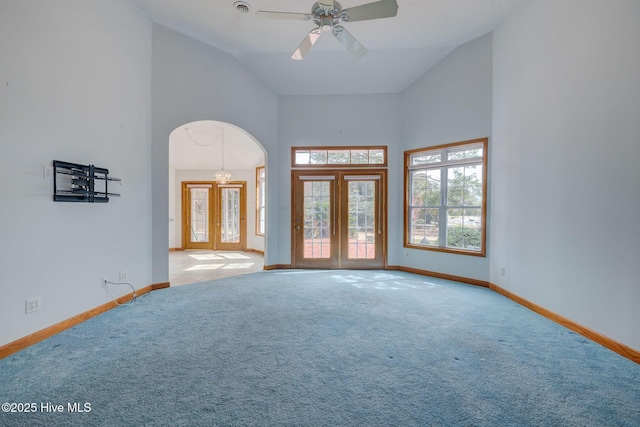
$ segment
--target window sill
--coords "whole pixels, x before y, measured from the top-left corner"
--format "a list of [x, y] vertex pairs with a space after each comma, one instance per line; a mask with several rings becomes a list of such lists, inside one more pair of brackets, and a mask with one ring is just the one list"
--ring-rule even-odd
[[431, 251], [463, 255], [475, 256], [480, 257], [486, 257], [486, 252], [484, 249], [480, 251], [476, 251], [450, 248], [434, 247], [412, 244], [406, 244], [405, 242], [404, 247], [407, 248], [414, 249]]

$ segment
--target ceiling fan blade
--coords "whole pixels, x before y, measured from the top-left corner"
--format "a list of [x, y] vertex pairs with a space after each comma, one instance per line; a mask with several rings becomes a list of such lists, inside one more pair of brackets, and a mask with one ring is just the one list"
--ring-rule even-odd
[[375, 2], [361, 5], [343, 10], [343, 21], [352, 22], [392, 17], [397, 15], [398, 5], [396, 0], [382, 0]]
[[294, 53], [291, 58], [295, 60], [302, 60], [307, 53], [308, 53], [319, 37], [323, 31], [319, 28], [315, 28], [310, 31]]
[[301, 20], [311, 20], [311, 14], [299, 13], [279, 12], [265, 11], [259, 11], [255, 14], [261, 18], [276, 19]]
[[342, 26], [336, 26], [333, 31], [333, 35], [337, 38], [340, 43], [356, 57], [362, 57], [367, 53], [367, 49], [350, 33]]

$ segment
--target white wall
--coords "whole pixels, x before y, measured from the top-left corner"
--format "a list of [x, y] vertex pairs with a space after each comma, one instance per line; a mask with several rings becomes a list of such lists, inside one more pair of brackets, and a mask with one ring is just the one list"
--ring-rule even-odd
[[276, 180], [271, 178], [271, 171], [277, 171], [279, 166], [277, 152], [277, 126], [278, 108], [276, 95], [256, 78], [243, 68], [228, 54], [188, 37], [154, 24], [153, 29], [152, 139], [153, 221], [153, 283], [168, 282], [168, 256], [169, 242], [168, 231], [169, 179], [169, 135], [178, 126], [198, 120], [214, 120], [229, 123], [241, 128], [258, 141], [266, 151], [267, 193], [267, 233], [265, 245], [265, 265], [278, 264], [277, 255], [278, 232], [277, 211], [279, 193]]
[[[494, 91], [491, 256], [491, 281], [535, 303], [636, 349], [640, 349], [640, 261], [640, 166], [640, 2], [633, 0], [602, 1], [598, 0], [537, 0], [521, 2], [506, 21], [494, 33]], [[505, 277], [499, 274], [500, 265], [506, 268]]]
[[[60, 0], [53, 2], [23, 0], [0, 3], [0, 156], [0, 272], [0, 346], [109, 301], [101, 282], [102, 275], [116, 281], [120, 272], [125, 271], [137, 289], [151, 284], [150, 114], [151, 60], [151, 22], [131, 1], [107, 0], [87, 2]], [[107, 167], [114, 176], [122, 178], [122, 185], [113, 188], [122, 195], [106, 204], [60, 203], [52, 201], [52, 180], [43, 178], [43, 165], [51, 166], [53, 159]], [[40, 296], [42, 303], [41, 311], [25, 314], [25, 299]], [[126, 293], [127, 287], [113, 290], [117, 296]]]
[[[490, 33], [459, 47], [406, 90], [402, 95], [402, 151], [491, 136], [492, 98], [492, 41]], [[400, 265], [481, 280], [489, 280], [489, 250], [486, 258], [480, 257], [404, 248], [401, 243]], [[402, 223], [398, 222], [400, 238], [402, 242]], [[495, 150], [490, 139], [489, 152]], [[490, 208], [487, 215], [490, 219]], [[402, 156], [398, 161], [403, 162]], [[402, 191], [400, 186], [398, 192]]]
[[280, 140], [279, 153], [281, 164], [278, 176], [278, 189], [280, 193], [279, 216], [280, 237], [278, 249], [282, 264], [291, 264], [291, 146], [318, 146], [333, 145], [337, 146], [384, 145], [388, 146], [388, 168], [389, 208], [388, 215], [389, 233], [388, 240], [389, 264], [396, 265], [398, 249], [402, 244], [396, 226], [402, 217], [402, 196], [398, 190], [402, 185], [402, 153], [399, 148], [400, 122], [400, 95], [383, 95], [289, 96], [280, 96], [279, 101], [279, 134]]

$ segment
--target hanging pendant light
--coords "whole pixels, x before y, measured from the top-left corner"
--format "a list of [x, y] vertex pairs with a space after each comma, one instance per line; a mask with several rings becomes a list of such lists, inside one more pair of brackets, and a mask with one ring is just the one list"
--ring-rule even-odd
[[232, 177], [230, 173], [223, 170], [222, 170], [220, 171], [219, 171], [214, 175], [215, 179], [218, 184], [228, 184]]
[[228, 172], [224, 170], [224, 129], [222, 129], [221, 134], [221, 151], [222, 169], [215, 174], [214, 177], [215, 181], [219, 184], [226, 184], [230, 182], [232, 175]]
[[228, 172], [224, 170], [224, 128], [222, 128], [220, 134], [213, 140], [209, 143], [203, 144], [194, 139], [190, 132], [189, 128], [185, 127], [185, 130], [189, 138], [196, 144], [203, 147], [209, 146], [213, 145], [219, 138], [221, 141], [221, 159], [222, 169], [214, 174], [212, 177], [218, 184], [226, 184], [231, 181], [232, 175]]

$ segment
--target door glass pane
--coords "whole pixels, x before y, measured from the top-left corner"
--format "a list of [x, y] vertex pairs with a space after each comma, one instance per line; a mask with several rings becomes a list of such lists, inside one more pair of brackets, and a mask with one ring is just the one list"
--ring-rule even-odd
[[190, 208], [191, 212], [190, 225], [190, 241], [193, 243], [204, 243], [209, 242], [209, 188], [190, 188], [190, 196], [191, 204]]
[[304, 219], [303, 217], [304, 258], [331, 258], [331, 253], [330, 247], [331, 225], [330, 217], [331, 207], [330, 182], [326, 181], [304, 181]]
[[240, 188], [221, 188], [221, 243], [240, 243]]
[[348, 186], [348, 259], [375, 259], [376, 208], [375, 203], [375, 189], [376, 185], [375, 181], [353, 181], [349, 180]]

